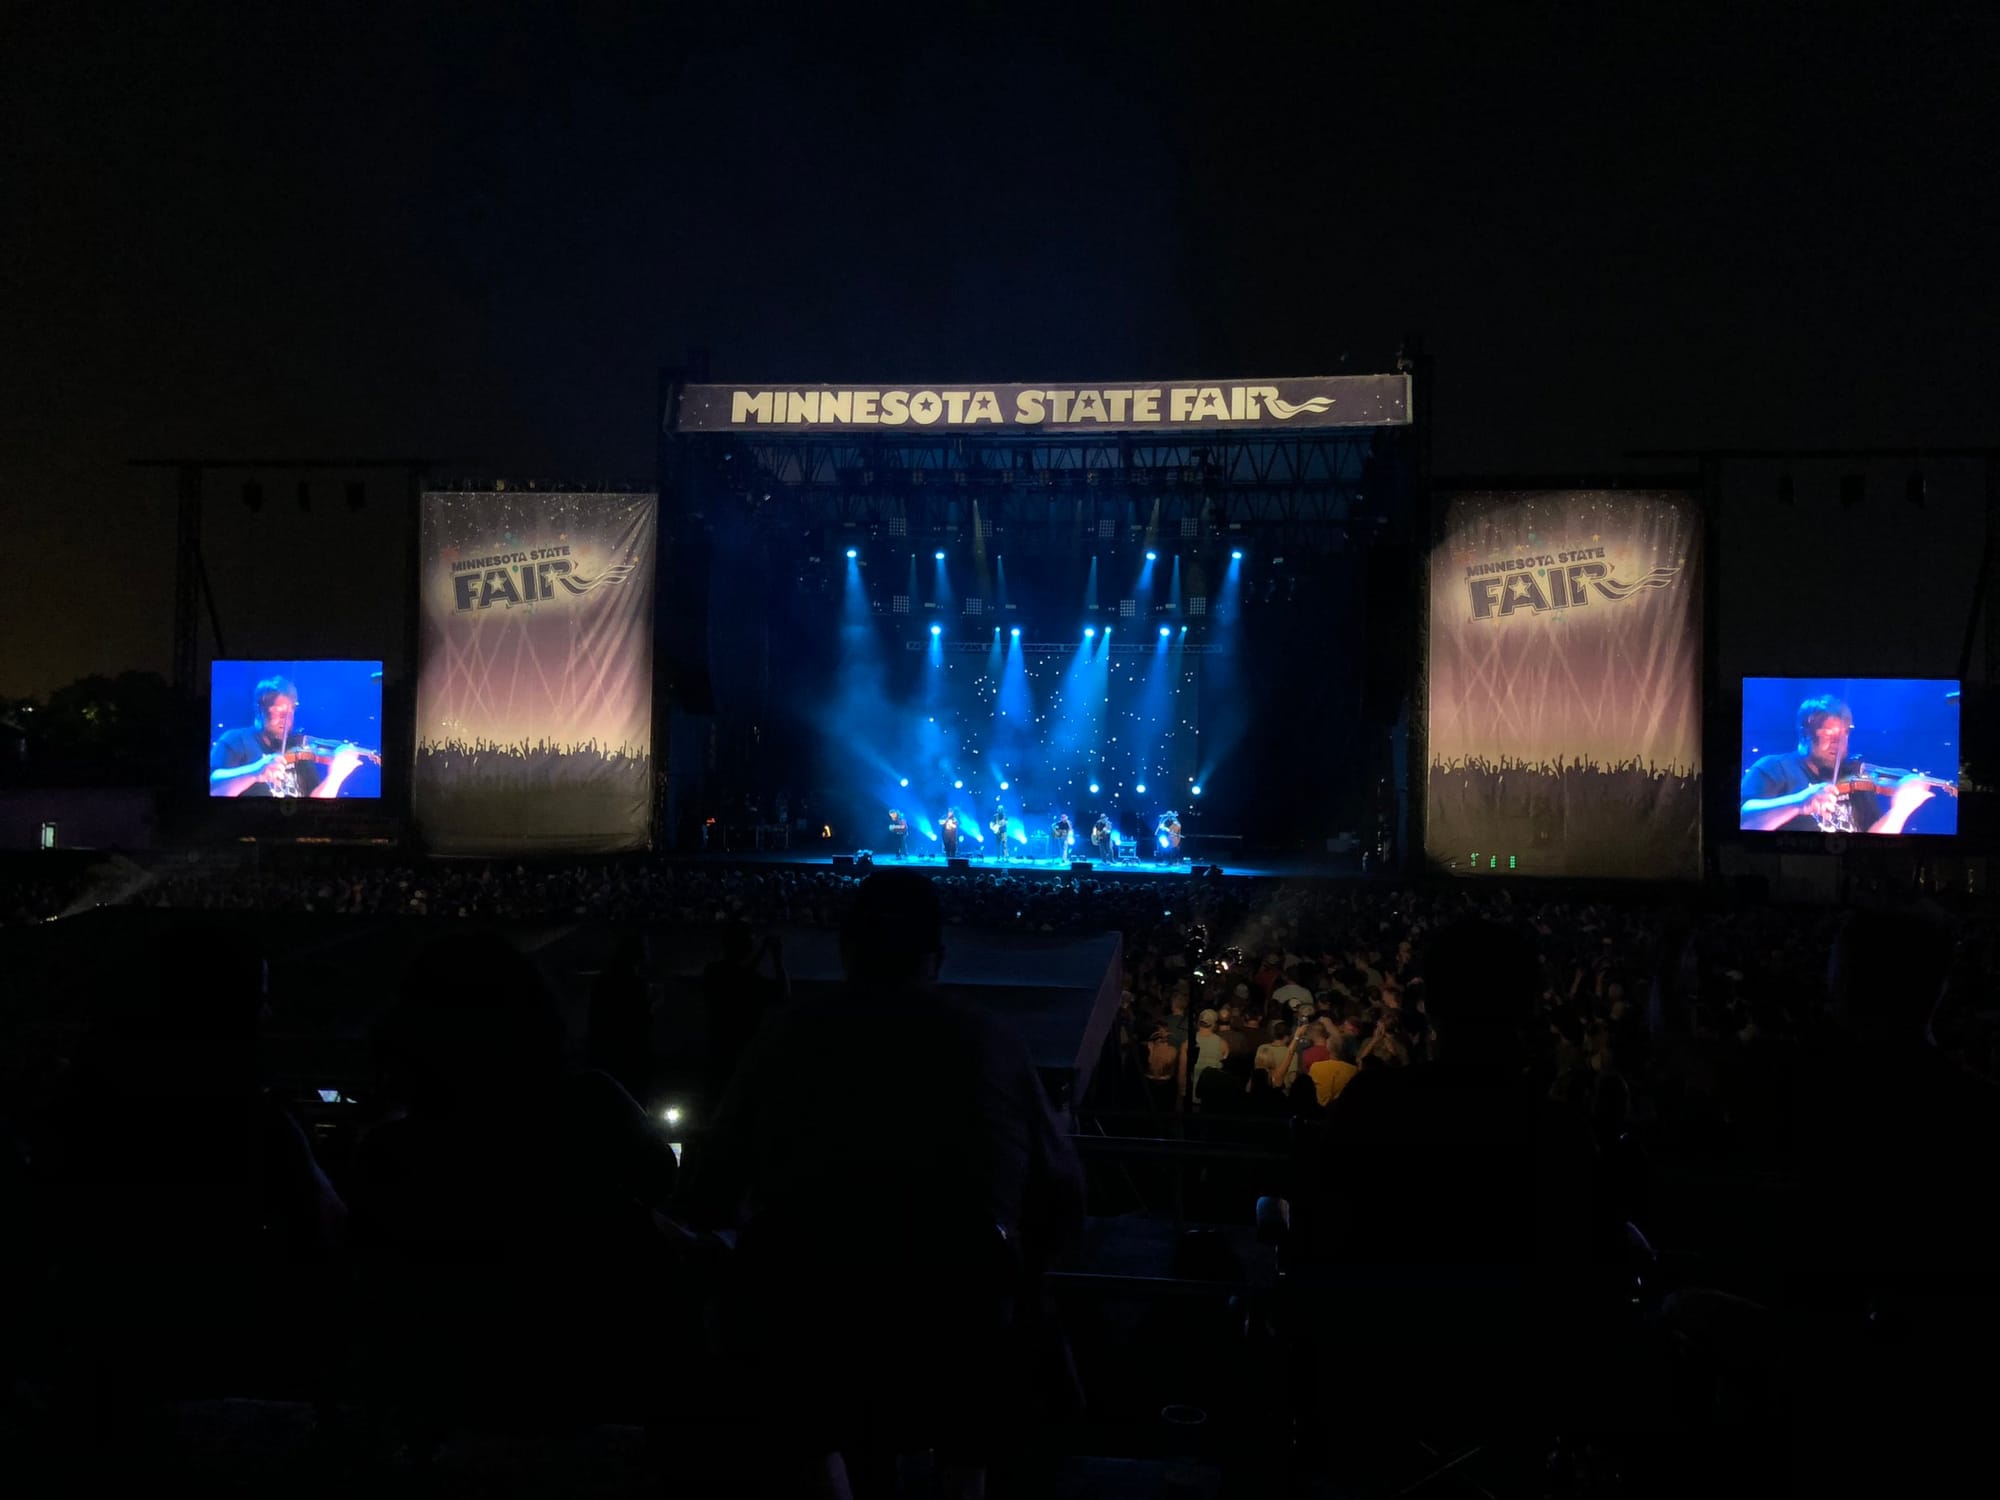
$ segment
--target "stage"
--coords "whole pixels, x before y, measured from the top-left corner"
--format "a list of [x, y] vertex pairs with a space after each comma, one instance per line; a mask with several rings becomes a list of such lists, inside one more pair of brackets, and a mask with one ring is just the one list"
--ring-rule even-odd
[[1222, 878], [1303, 879], [1373, 879], [1376, 872], [1363, 870], [1358, 853], [1309, 853], [1215, 849], [1192, 855], [1175, 864], [1139, 860], [1091, 861], [1088, 869], [1073, 869], [1070, 861], [1052, 860], [970, 858], [954, 870], [942, 856], [918, 855], [902, 858], [877, 851], [842, 849], [827, 843], [803, 849], [720, 852], [672, 858], [671, 863], [681, 864], [867, 873], [857, 866], [858, 855], [868, 852], [874, 869], [907, 868], [942, 878], [972, 875], [1050, 880], [1075, 878], [1105, 881], [1183, 880], [1196, 875], [1211, 876], [1219, 867]]

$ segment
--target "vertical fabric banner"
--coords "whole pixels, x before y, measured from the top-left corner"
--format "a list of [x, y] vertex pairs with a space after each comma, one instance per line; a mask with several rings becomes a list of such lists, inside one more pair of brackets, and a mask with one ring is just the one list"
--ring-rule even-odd
[[635, 849], [647, 845], [651, 803], [652, 649], [657, 502], [654, 494], [432, 492], [422, 498], [420, 639], [413, 802], [414, 819], [429, 849], [446, 854], [578, 853]]
[[1428, 855], [1442, 868], [1463, 873], [1696, 879], [1700, 874], [1703, 580], [1700, 505], [1692, 494], [1558, 491], [1451, 494], [1430, 565]]

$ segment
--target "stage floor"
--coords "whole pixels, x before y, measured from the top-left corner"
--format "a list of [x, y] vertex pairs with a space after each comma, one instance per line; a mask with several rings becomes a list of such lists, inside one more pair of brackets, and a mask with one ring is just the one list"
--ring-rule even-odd
[[[1362, 869], [1357, 855], [1247, 852], [1238, 858], [1224, 851], [1193, 856], [1177, 864], [1158, 864], [1141, 861], [1092, 862], [1087, 878], [1104, 880], [1185, 879], [1198, 870], [1219, 864], [1225, 877], [1288, 879], [1375, 879]], [[942, 856], [914, 856], [903, 859], [877, 852], [873, 854], [875, 868], [908, 868], [941, 877], [957, 874], [982, 874], [1051, 879], [1066, 878], [1073, 873], [1068, 861], [1050, 860], [972, 858], [964, 871], [950, 871]], [[854, 851], [827, 847], [810, 850], [722, 852], [673, 858], [673, 863], [828, 870], [843, 856], [852, 858]]]

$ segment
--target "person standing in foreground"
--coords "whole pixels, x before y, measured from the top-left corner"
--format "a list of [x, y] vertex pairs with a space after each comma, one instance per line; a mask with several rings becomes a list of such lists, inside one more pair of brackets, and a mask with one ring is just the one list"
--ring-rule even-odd
[[[845, 993], [800, 1004], [780, 1035], [764, 1031], [751, 1046], [690, 1169], [682, 1210], [693, 1223], [739, 1229], [742, 1299], [735, 1313], [746, 1388], [757, 1410], [783, 1412], [783, 1441], [766, 1449], [791, 1480], [825, 1495], [847, 1496], [849, 1466], [931, 1447], [965, 1494], [979, 1494], [983, 1473], [1035, 1415], [1020, 1406], [1061, 1397], [1066, 1359], [1042, 1305], [1039, 1273], [1082, 1227], [1082, 1171], [1022, 1040], [998, 1017], [938, 993], [942, 920], [935, 884], [916, 872], [887, 869], [864, 880], [841, 931]], [[915, 1064], [884, 1079], [880, 1039], [886, 1033]]]

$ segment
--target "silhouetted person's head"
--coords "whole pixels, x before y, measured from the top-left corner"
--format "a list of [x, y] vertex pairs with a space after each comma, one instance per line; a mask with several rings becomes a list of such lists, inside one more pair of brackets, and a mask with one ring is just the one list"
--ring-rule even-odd
[[470, 932], [443, 937], [427, 946], [404, 974], [397, 1006], [381, 1027], [378, 1039], [385, 1063], [417, 1109], [437, 1113], [457, 1113], [482, 1096], [499, 1100], [549, 1083], [562, 1069], [562, 1018], [538, 968], [498, 934]]
[[735, 964], [749, 964], [754, 952], [754, 935], [748, 922], [734, 921], [725, 925], [723, 932], [723, 956], [726, 961]]
[[1828, 970], [1829, 995], [1843, 1025], [1872, 1039], [1905, 1041], [1925, 1038], [1951, 963], [1952, 941], [1949, 931], [1909, 913], [1853, 912], [1834, 942]]
[[935, 982], [942, 955], [942, 914], [935, 885], [928, 877], [911, 871], [891, 870], [875, 872], [862, 882], [841, 931], [841, 950], [845, 973], [850, 981], [869, 984], [926, 986]]
[[1453, 1062], [1512, 1062], [1518, 1055], [1521, 1028], [1534, 1018], [1540, 986], [1539, 968], [1531, 942], [1516, 929], [1483, 919], [1461, 919], [1429, 933], [1424, 945], [1425, 1005], [1437, 1028], [1442, 1059]]

